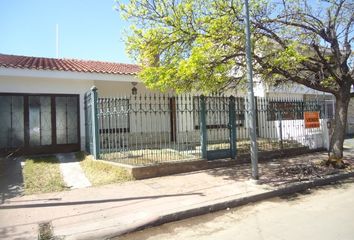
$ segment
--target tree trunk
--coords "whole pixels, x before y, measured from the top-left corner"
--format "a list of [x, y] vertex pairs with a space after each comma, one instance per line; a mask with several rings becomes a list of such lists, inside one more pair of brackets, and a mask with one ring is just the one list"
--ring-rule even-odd
[[341, 93], [336, 96], [336, 101], [335, 116], [334, 123], [332, 127], [332, 130], [330, 142], [330, 152], [331, 150], [330, 157], [332, 159], [338, 160], [342, 159], [343, 155], [343, 145], [346, 133], [347, 119], [348, 108], [350, 99], [350, 95], [349, 92], [345, 91], [344, 93]]

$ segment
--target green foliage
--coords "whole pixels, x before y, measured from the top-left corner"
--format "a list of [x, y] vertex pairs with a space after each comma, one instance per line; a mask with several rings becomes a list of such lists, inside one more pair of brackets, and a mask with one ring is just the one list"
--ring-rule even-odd
[[273, 64], [280, 67], [280, 68], [285, 69], [288, 71], [290, 71], [297, 68], [297, 66], [308, 59], [308, 58], [305, 54], [301, 54], [298, 50], [299, 46], [299, 42], [292, 42], [294, 43], [288, 45], [283, 51], [277, 51], [275, 56], [273, 60]]
[[131, 34], [126, 38], [129, 54], [142, 65], [142, 70], [139, 76], [148, 87], [165, 91], [173, 88], [178, 92], [195, 90], [205, 92], [214, 91], [228, 84], [233, 78], [230, 73], [235, 66], [235, 60], [234, 55], [237, 49], [244, 47], [244, 34], [238, 19], [233, 18], [232, 10], [241, 16], [242, 5], [240, 0], [235, 2], [231, 10], [228, 2], [220, 1], [202, 1], [198, 0], [172, 1], [158, 0], [160, 1], [132, 1], [127, 4], [120, 4], [120, 9], [125, 17], [134, 23], [131, 28]]
[[[148, 87], [165, 91], [172, 89], [178, 92], [189, 91], [214, 92], [225, 86], [239, 84], [244, 81], [245, 64], [245, 38], [243, 18], [244, 0], [227, 1], [223, 0], [133, 0], [127, 3], [118, 1], [117, 6], [122, 15], [132, 23], [130, 31], [126, 39], [128, 54], [142, 66], [142, 70], [139, 76]], [[341, 39], [334, 39], [339, 43], [343, 43], [345, 39], [345, 27], [352, 28], [352, 23], [348, 22], [354, 11], [348, 0], [326, 1], [321, 1], [320, 6], [327, 9], [322, 12], [311, 2], [304, 0], [294, 0], [277, 2], [264, 0], [250, 0], [250, 9], [252, 40], [255, 73], [263, 79], [273, 83], [288, 81], [298, 82], [316, 89], [334, 93], [338, 88], [337, 81], [343, 76], [336, 76], [339, 67], [344, 66], [349, 58], [341, 60], [344, 64], [334, 64], [333, 59], [337, 59], [340, 54], [334, 50], [328, 51], [322, 51], [333, 48], [333, 40], [329, 30], [343, 29]], [[324, 73], [315, 81], [308, 81], [315, 76], [319, 76], [319, 72]], [[340, 14], [336, 14], [340, 1], [344, 6], [339, 10]], [[334, 71], [323, 71], [330, 66]], [[337, 49], [346, 49], [339, 45]], [[327, 28], [328, 33], [322, 31]]]

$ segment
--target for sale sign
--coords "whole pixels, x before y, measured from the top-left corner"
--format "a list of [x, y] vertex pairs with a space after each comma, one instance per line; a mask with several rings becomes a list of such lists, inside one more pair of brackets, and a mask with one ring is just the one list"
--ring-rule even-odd
[[320, 116], [319, 112], [304, 112], [304, 116], [305, 128], [318, 128], [320, 127], [319, 114]]

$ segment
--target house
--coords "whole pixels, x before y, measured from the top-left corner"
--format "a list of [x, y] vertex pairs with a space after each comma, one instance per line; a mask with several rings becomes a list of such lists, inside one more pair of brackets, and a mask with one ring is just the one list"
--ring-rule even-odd
[[2, 126], [0, 130], [0, 152], [19, 151], [23, 153], [45, 153], [71, 151], [76, 151], [84, 148], [85, 140], [84, 95], [94, 84], [100, 91], [100, 97], [129, 94], [134, 86], [140, 94], [148, 91], [134, 76], [139, 70], [138, 65], [69, 59], [62, 59], [22, 56], [0, 54], [0, 121]]
[[[162, 94], [148, 90], [135, 76], [140, 69], [138, 65], [83, 60], [31, 57], [0, 54], [0, 120], [3, 126], [0, 130], [0, 153], [47, 153], [89, 150], [90, 139], [88, 139], [91, 130], [88, 126], [91, 116], [87, 110], [85, 96], [92, 86], [96, 86], [99, 94], [98, 105], [98, 131], [101, 153], [109, 158], [131, 158], [136, 157], [148, 159], [150, 154], [154, 159], [158, 155], [162, 158], [180, 158], [200, 156], [200, 97], [195, 95], [176, 96]], [[323, 108], [327, 115], [333, 112], [333, 100], [330, 95], [316, 92], [301, 86], [292, 86], [288, 88], [272, 88], [260, 82], [255, 85], [255, 94], [258, 98], [257, 117], [257, 133], [264, 143], [264, 148], [271, 149], [280, 141], [282, 149], [287, 143], [290, 147], [293, 142], [313, 148], [323, 147], [325, 143], [324, 121], [321, 121], [321, 128], [305, 129], [303, 125], [303, 108], [302, 102], [323, 100], [327, 103]], [[207, 114], [206, 123], [208, 150], [230, 148], [229, 114], [230, 100], [228, 96], [232, 95], [236, 96], [236, 112], [234, 117], [236, 125], [237, 140], [248, 139], [247, 118], [245, 107], [244, 93], [227, 92], [224, 96], [208, 97], [206, 101]], [[283, 118], [279, 119], [274, 109], [283, 112]], [[300, 112], [294, 113], [293, 108], [301, 106]]]
[[[302, 85], [296, 84], [291, 84], [287, 86], [276, 87], [268, 86], [262, 82], [259, 88], [255, 95], [261, 96], [284, 97], [301, 100], [305, 102], [308, 101], [318, 101], [323, 103], [323, 110], [325, 114], [328, 118], [333, 119], [335, 114], [335, 97], [331, 94], [318, 91], [314, 90]], [[346, 131], [349, 136], [354, 135], [354, 98], [352, 98], [349, 103], [348, 112], [347, 127]], [[351, 92], [354, 92], [354, 86], [353, 84]]]

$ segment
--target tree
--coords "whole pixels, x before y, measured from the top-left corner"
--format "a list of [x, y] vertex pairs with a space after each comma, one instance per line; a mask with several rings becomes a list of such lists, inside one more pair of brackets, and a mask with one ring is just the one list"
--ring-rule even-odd
[[[126, 4], [120, 3], [119, 8], [122, 13], [132, 24], [132, 31], [127, 37], [128, 52], [143, 66], [139, 77], [150, 87], [162, 90], [171, 89], [178, 91], [213, 91], [243, 83], [245, 70], [245, 42], [243, 18], [243, 0], [133, 0]], [[350, 98], [354, 96], [349, 90], [354, 83], [353, 56], [352, 46], [353, 40], [354, 4], [353, 0], [320, 0], [316, 1], [298, 0], [277, 1], [255, 0], [250, 2], [252, 31], [252, 41], [255, 73], [270, 84], [282, 84], [290, 82], [301, 84], [313, 89], [333, 94], [336, 100], [335, 120], [330, 145], [332, 158], [341, 159], [343, 155], [343, 145], [347, 121], [347, 115]]]

